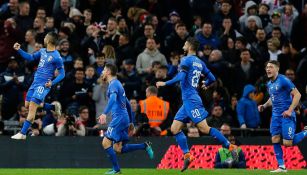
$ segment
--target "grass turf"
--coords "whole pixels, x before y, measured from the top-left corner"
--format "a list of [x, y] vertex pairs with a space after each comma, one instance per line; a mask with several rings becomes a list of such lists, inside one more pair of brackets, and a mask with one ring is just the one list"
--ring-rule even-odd
[[[206, 170], [202, 169], [198, 170], [188, 170], [183, 173], [180, 173], [180, 170], [167, 170], [145, 169], [122, 169], [122, 174], [125, 175], [176, 175], [180, 174], [185, 175], [206, 175], [204, 174], [216, 175], [268, 175], [270, 174], [268, 170], [240, 170], [236, 169], [230, 170]], [[0, 169], [0, 175], [102, 175], [109, 169]], [[307, 175], [307, 170], [291, 170], [285, 174], [294, 175]]]

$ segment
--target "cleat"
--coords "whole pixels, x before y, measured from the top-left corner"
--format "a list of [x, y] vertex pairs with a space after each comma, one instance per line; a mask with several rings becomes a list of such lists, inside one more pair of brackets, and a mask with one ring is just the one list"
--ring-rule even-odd
[[120, 170], [118, 171], [116, 171], [112, 169], [112, 170], [107, 171], [105, 174], [109, 175], [116, 174], [121, 174]]
[[237, 150], [238, 146], [233, 144], [230, 144], [228, 150], [231, 152]]
[[184, 165], [181, 171], [182, 172], [186, 170], [191, 163], [192, 162], [194, 161], [194, 157], [189, 154], [191, 153], [186, 153], [184, 156]]
[[278, 167], [278, 169], [271, 171], [269, 172], [272, 173], [287, 173], [287, 169], [282, 167]]
[[11, 139], [20, 140], [25, 140], [26, 139], [26, 135], [21, 134], [23, 133], [18, 132], [18, 133], [11, 137]]
[[50, 103], [55, 106], [55, 111], [54, 111], [58, 118], [59, 117], [61, 116], [61, 104], [57, 101], [53, 101], [55, 102]]
[[145, 146], [146, 144], [145, 149], [150, 159], [153, 159], [154, 157], [154, 153], [152, 147], [152, 143], [148, 141], [146, 141], [145, 144]]

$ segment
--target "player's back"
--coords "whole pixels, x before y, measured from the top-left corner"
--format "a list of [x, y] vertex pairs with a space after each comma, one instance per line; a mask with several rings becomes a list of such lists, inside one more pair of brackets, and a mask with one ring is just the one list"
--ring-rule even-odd
[[116, 93], [117, 97], [115, 102], [112, 107], [111, 111], [113, 120], [118, 118], [121, 120], [125, 120], [129, 121], [129, 116], [127, 111], [126, 102], [126, 95], [123, 87], [119, 80], [115, 79], [114, 79], [109, 83], [107, 94], [109, 98], [112, 93]]
[[181, 68], [184, 72], [185, 70], [187, 74], [184, 80], [182, 80], [180, 84], [181, 84], [182, 97], [183, 101], [188, 99], [189, 100], [196, 100], [201, 102], [201, 98], [199, 97], [197, 89], [198, 87], [200, 77], [201, 73], [202, 75], [203, 69], [207, 69], [204, 63], [197, 57], [193, 55], [189, 55], [191, 56], [186, 56], [182, 58], [180, 65]]
[[40, 58], [39, 64], [37, 70], [35, 74], [34, 81], [36, 83], [45, 83], [53, 78], [55, 70], [58, 68], [63, 68], [63, 62], [61, 57], [58, 51], [56, 50], [52, 51], [48, 51], [44, 48], [39, 50], [40, 54]]
[[272, 102], [272, 107], [273, 117], [276, 116], [281, 117], [283, 112], [287, 110], [289, 110], [288, 109], [292, 102], [292, 98], [291, 93], [292, 89], [295, 88], [294, 84], [285, 76], [281, 74], [280, 73], [274, 81], [269, 81], [267, 84], [268, 91]]

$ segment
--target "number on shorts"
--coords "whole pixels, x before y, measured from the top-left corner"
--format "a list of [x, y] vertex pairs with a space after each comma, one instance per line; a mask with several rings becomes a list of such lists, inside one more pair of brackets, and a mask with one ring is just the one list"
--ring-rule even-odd
[[200, 113], [198, 109], [195, 109], [191, 111], [193, 118], [199, 118], [200, 117]]
[[198, 88], [196, 87], [198, 87], [199, 78], [200, 80], [201, 71], [195, 70], [193, 72], [192, 83], [192, 87]]

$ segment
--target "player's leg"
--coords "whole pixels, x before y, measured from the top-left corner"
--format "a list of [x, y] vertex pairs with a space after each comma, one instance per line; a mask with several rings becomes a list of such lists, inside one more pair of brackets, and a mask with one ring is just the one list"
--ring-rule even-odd
[[102, 143], [103, 148], [105, 149], [108, 156], [113, 166], [112, 170], [109, 171], [104, 174], [115, 174], [120, 173], [120, 169], [117, 159], [116, 154], [114, 150], [112, 145], [113, 141], [106, 137], [104, 137]]
[[222, 145], [223, 147], [228, 149], [232, 149], [237, 148], [233, 145], [231, 145], [229, 141], [216, 129], [208, 126], [207, 121], [206, 123], [206, 119], [203, 120], [201, 122], [197, 123], [197, 126], [200, 131], [201, 132], [205, 134], [208, 134], [219, 141], [219, 142], [223, 144]]
[[51, 103], [44, 103], [43, 105], [43, 109], [47, 111], [54, 111], [58, 118], [59, 117], [61, 116], [61, 104], [59, 102], [55, 101], [50, 104]]

